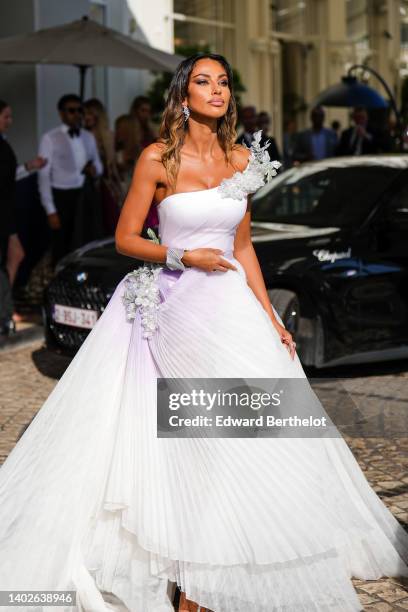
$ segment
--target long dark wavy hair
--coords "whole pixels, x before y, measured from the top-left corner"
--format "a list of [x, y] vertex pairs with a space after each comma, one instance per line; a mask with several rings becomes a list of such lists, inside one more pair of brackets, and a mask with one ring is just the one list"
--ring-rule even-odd
[[231, 153], [235, 149], [237, 112], [236, 103], [233, 90], [233, 76], [231, 67], [227, 60], [221, 55], [213, 53], [198, 53], [183, 60], [177, 67], [170, 84], [165, 109], [163, 113], [160, 127], [158, 141], [165, 144], [161, 159], [164, 166], [171, 186], [174, 191], [180, 164], [180, 151], [185, 139], [185, 135], [188, 131], [188, 122], [184, 118], [182, 103], [187, 94], [190, 75], [197, 60], [208, 58], [219, 62], [223, 67], [227, 75], [231, 95], [227, 111], [224, 116], [218, 119], [217, 126], [217, 134], [219, 143], [225, 154], [225, 159], [228, 164], [231, 160]]

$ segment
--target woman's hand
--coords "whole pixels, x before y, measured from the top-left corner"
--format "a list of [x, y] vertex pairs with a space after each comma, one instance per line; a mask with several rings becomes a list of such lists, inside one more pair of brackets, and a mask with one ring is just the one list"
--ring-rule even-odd
[[27, 170], [30, 171], [39, 170], [44, 167], [47, 163], [47, 159], [40, 156], [37, 156], [37, 157], [33, 159], [26, 162], [25, 165]]
[[286, 347], [289, 352], [292, 359], [294, 359], [295, 354], [296, 350], [296, 344], [293, 339], [291, 334], [286, 329], [284, 326], [277, 322], [273, 322], [275, 328], [278, 332], [282, 343], [286, 345]]
[[224, 251], [212, 248], [199, 248], [187, 251], [182, 258], [182, 262], [188, 267], [197, 267], [203, 270], [211, 272], [214, 271], [221, 271], [225, 272], [229, 269], [237, 271], [237, 268], [227, 260], [222, 258], [221, 255]]

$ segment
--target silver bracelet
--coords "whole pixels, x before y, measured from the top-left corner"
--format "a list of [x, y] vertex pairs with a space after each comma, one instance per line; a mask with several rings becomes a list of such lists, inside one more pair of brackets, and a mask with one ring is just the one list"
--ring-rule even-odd
[[186, 250], [182, 248], [169, 247], [167, 248], [166, 265], [170, 270], [176, 270], [178, 269], [185, 270], [185, 266], [181, 260]]

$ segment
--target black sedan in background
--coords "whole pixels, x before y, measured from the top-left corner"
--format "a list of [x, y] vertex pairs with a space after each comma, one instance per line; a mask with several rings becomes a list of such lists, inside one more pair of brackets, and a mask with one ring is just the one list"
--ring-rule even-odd
[[[319, 367], [403, 358], [408, 357], [408, 155], [335, 158], [301, 165], [280, 174], [252, 197], [252, 237], [272, 303], [295, 338], [299, 355], [304, 365]], [[44, 316], [47, 345], [52, 349], [72, 354], [76, 352], [106, 305], [116, 286], [126, 273], [143, 263], [117, 254], [113, 238], [90, 244], [72, 253], [60, 262], [57, 274], [45, 291]]]

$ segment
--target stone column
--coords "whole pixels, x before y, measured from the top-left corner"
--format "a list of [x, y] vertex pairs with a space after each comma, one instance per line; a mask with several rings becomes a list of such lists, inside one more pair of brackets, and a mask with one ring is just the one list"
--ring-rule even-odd
[[[394, 0], [387, 0], [383, 4], [379, 5], [373, 2], [370, 5], [370, 9], [368, 23], [370, 46], [373, 52], [369, 65], [377, 71], [385, 80], [390, 87], [398, 101], [399, 98], [401, 85], [399, 72], [401, 36], [400, 31], [401, 23], [400, 25], [399, 3]], [[380, 92], [381, 94], [386, 96], [385, 90], [376, 78], [372, 77], [369, 84]]]
[[282, 122], [281, 95], [280, 83], [281, 79], [280, 72], [281, 68], [279, 59], [280, 53], [279, 44], [275, 41], [271, 40], [269, 34], [270, 25], [269, 18], [269, 0], [236, 0], [236, 65], [240, 72], [247, 90], [242, 97], [245, 104], [254, 104], [258, 111], [267, 111], [272, 117], [271, 135], [275, 137], [281, 148]]

